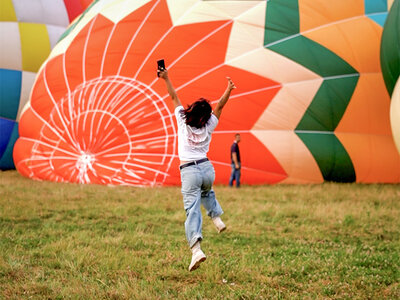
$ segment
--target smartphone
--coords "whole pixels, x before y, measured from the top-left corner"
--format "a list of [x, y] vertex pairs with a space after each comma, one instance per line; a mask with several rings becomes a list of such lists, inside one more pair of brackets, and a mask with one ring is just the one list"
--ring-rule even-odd
[[164, 70], [165, 70], [165, 64], [164, 59], [159, 59], [161, 60], [157, 60], [157, 75], [159, 78], [159, 71]]

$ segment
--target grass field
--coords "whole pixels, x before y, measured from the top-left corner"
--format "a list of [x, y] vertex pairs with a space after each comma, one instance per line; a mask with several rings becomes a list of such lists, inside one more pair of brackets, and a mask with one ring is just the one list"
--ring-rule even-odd
[[157, 188], [143, 188], [90, 186], [33, 181], [22, 177], [16, 171], [0, 172], [0, 299], [250, 299], [400, 299], [400, 185], [386, 185], [327, 184], [292, 186], [284, 185], [249, 187], [245, 186], [238, 190], [222, 186], [215, 186], [216, 194], [225, 212], [223, 219], [229, 228], [219, 235], [208, 218], [204, 218], [202, 247], [208, 258], [198, 270], [191, 273], [187, 271], [191, 256], [185, 238], [183, 225], [185, 218], [179, 187]]

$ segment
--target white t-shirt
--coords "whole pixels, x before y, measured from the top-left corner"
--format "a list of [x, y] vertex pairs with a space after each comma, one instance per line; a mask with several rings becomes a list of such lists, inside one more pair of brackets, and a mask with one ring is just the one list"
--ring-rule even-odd
[[206, 157], [209, 150], [209, 146], [211, 141], [211, 136], [218, 123], [218, 119], [213, 113], [205, 126], [199, 129], [185, 124], [185, 120], [181, 113], [184, 109], [182, 105], [175, 108], [175, 116], [177, 120], [178, 128], [178, 149], [179, 159], [182, 161], [189, 161], [198, 160]]

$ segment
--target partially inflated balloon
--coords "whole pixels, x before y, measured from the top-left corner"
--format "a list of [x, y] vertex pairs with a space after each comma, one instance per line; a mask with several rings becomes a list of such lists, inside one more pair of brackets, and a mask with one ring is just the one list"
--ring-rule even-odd
[[231, 170], [229, 149], [236, 132], [242, 135], [241, 149], [243, 182], [250, 184], [273, 183], [311, 183], [327, 181], [356, 182], [400, 182], [400, 159], [392, 140], [388, 116], [390, 100], [385, 90], [379, 63], [379, 48], [383, 22], [388, 10], [387, 2], [357, 0], [243, 1], [207, 1], [185, 0], [119, 1], [103, 0], [95, 3], [61, 40], [41, 70], [33, 89], [30, 105], [21, 119], [20, 135], [13, 154], [18, 168], [23, 175], [38, 179], [86, 183], [141, 185], [179, 184], [176, 125], [164, 81], [156, 77], [156, 60], [164, 58], [171, 78], [182, 102], [187, 105], [200, 97], [209, 98], [214, 106], [226, 87], [226, 76], [230, 76], [237, 86], [223, 112], [211, 144], [209, 155], [215, 166], [218, 184], [227, 182]]
[[0, 37], [1, 41], [0, 64], [0, 169], [10, 169], [15, 167], [12, 158], [12, 150], [18, 135], [18, 123], [23, 106], [28, 101], [29, 95], [36, 73], [49, 54], [51, 49], [69, 24], [73, 20], [89, 5], [90, 1], [85, 0], [0, 0]]

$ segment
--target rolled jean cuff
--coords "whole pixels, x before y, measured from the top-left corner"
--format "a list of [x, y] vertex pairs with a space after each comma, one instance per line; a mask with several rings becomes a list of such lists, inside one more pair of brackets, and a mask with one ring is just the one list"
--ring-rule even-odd
[[211, 212], [207, 215], [213, 219], [214, 218], [219, 217], [224, 213], [222, 210], [218, 212]]
[[192, 248], [195, 244], [197, 241], [201, 241], [203, 239], [201, 235], [197, 234], [193, 236], [189, 243], [190, 248]]

